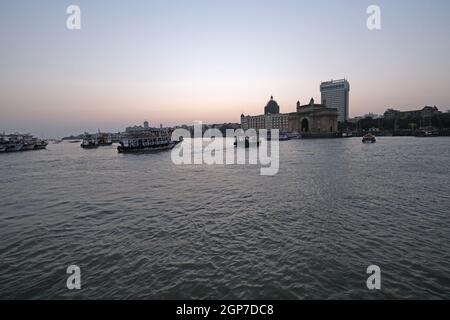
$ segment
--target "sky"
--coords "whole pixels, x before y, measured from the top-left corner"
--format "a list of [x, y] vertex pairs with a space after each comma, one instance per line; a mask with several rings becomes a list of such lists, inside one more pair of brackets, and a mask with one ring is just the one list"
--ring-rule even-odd
[[[450, 1], [446, 0], [369, 0], [266, 1], [262, 0], [131, 0], [127, 1], [101, 0], [0, 0], [0, 131], [30, 132], [45, 137], [62, 136], [100, 129], [106, 131], [122, 131], [127, 127], [148, 120], [152, 126], [186, 124], [199, 120], [205, 123], [239, 122], [241, 113], [259, 115], [272, 94], [283, 112], [294, 112], [297, 100], [306, 104], [311, 97], [320, 101], [320, 81], [345, 78], [350, 82], [350, 117], [369, 113], [382, 114], [388, 107], [404, 110], [421, 108], [426, 105], [435, 105], [444, 111], [450, 109]], [[381, 30], [368, 30], [366, 8], [373, 3], [381, 7]], [[73, 3], [81, 8], [81, 30], [68, 30], [66, 8]]]

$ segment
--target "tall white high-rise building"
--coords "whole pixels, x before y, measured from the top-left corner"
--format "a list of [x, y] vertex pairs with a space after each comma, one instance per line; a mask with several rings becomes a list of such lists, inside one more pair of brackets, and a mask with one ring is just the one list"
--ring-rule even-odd
[[322, 104], [328, 107], [334, 108], [338, 108], [338, 121], [343, 122], [347, 121], [349, 117], [349, 95], [350, 87], [349, 82], [345, 79], [338, 80], [333, 80], [321, 83], [320, 87]]

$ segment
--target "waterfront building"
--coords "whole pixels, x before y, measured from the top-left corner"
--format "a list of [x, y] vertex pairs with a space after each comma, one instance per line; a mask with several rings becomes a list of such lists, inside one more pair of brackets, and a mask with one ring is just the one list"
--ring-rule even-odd
[[[363, 118], [381, 119], [384, 117], [381, 115], [375, 114], [371, 112], [368, 112], [370, 113], [364, 115]], [[350, 123], [350, 120], [349, 121]]]
[[311, 98], [310, 103], [306, 105], [302, 105], [297, 101], [297, 111], [289, 114], [288, 127], [288, 132], [319, 133], [335, 133], [338, 128], [338, 109], [336, 108], [328, 107], [322, 104], [315, 104], [313, 98]]
[[347, 121], [349, 116], [349, 95], [350, 87], [349, 82], [345, 79], [338, 80], [333, 80], [321, 83], [320, 88], [322, 105], [332, 108], [338, 108], [338, 121], [343, 122]]
[[244, 130], [251, 129], [265, 129], [269, 130], [274, 129], [278, 129], [282, 132], [286, 132], [288, 128], [288, 124], [289, 114], [266, 115], [252, 116], [246, 116], [242, 114], [241, 117], [241, 125]]
[[[265, 129], [269, 130], [274, 129], [279, 129], [281, 133], [298, 133], [302, 132], [307, 133], [335, 133], [338, 127], [337, 123], [338, 115], [338, 109], [325, 106], [321, 104], [315, 104], [313, 98], [308, 105], [302, 105], [297, 101], [297, 107], [295, 112], [289, 113], [268, 114], [252, 116], [241, 114], [241, 125], [244, 130], [251, 129]], [[270, 101], [274, 101], [272, 97]]]
[[358, 117], [350, 118], [346, 121], [349, 123], [356, 124], [363, 119], [365, 119], [365, 117], [361, 116], [356, 116]]
[[128, 133], [143, 131], [146, 131], [151, 129], [148, 121], [144, 121], [143, 126], [138, 126], [136, 125], [131, 127], [127, 127], [125, 131]]
[[438, 110], [439, 109], [435, 106], [425, 106], [425, 107], [419, 110], [403, 111], [401, 111], [393, 109], [388, 109], [384, 114], [384, 118], [387, 120], [401, 120], [411, 118], [430, 118], [436, 115], [440, 115], [442, 112]]
[[280, 113], [280, 108], [276, 101], [274, 100], [272, 95], [269, 101], [265, 106], [263, 115], [252, 116], [241, 114], [241, 125], [243, 129], [265, 129], [269, 130], [274, 129], [278, 129], [282, 132], [288, 132], [288, 124], [289, 114], [284, 114]]

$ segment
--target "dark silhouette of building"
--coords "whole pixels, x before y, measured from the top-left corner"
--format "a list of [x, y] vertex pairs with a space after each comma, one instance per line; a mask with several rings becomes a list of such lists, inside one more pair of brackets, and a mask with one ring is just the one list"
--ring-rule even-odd
[[401, 111], [393, 109], [388, 109], [384, 114], [384, 118], [387, 120], [415, 118], [430, 118], [436, 115], [440, 115], [441, 113], [436, 106], [425, 106], [424, 108], [419, 110], [405, 111]]
[[264, 110], [265, 115], [270, 114], [279, 114], [280, 112], [280, 108], [276, 101], [274, 99], [273, 101], [273, 96], [271, 96], [270, 100], [265, 107]]

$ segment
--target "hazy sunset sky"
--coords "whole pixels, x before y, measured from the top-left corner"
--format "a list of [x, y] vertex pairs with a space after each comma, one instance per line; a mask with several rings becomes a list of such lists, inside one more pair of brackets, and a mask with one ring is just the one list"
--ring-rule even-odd
[[[98, 130], [118, 131], [147, 119], [151, 125], [190, 124], [194, 119], [208, 123], [239, 122], [240, 114], [262, 114], [264, 106], [271, 95], [278, 101], [282, 112], [294, 112], [297, 99], [306, 104], [311, 97], [320, 100], [319, 86], [321, 81], [346, 77], [350, 83], [350, 116], [356, 116], [371, 112], [381, 114], [389, 107], [406, 110], [435, 104], [442, 110], [450, 110], [450, 1], [373, 0], [283, 1], [228, 0], [128, 1], [99, 0], [45, 1], [0, 0], [0, 130], [29, 132], [44, 136], [58, 136]], [[382, 12], [382, 30], [372, 32], [366, 28], [366, 8], [372, 4], [380, 5]], [[66, 28], [66, 8], [71, 4], [80, 5], [82, 30], [71, 31]]]

